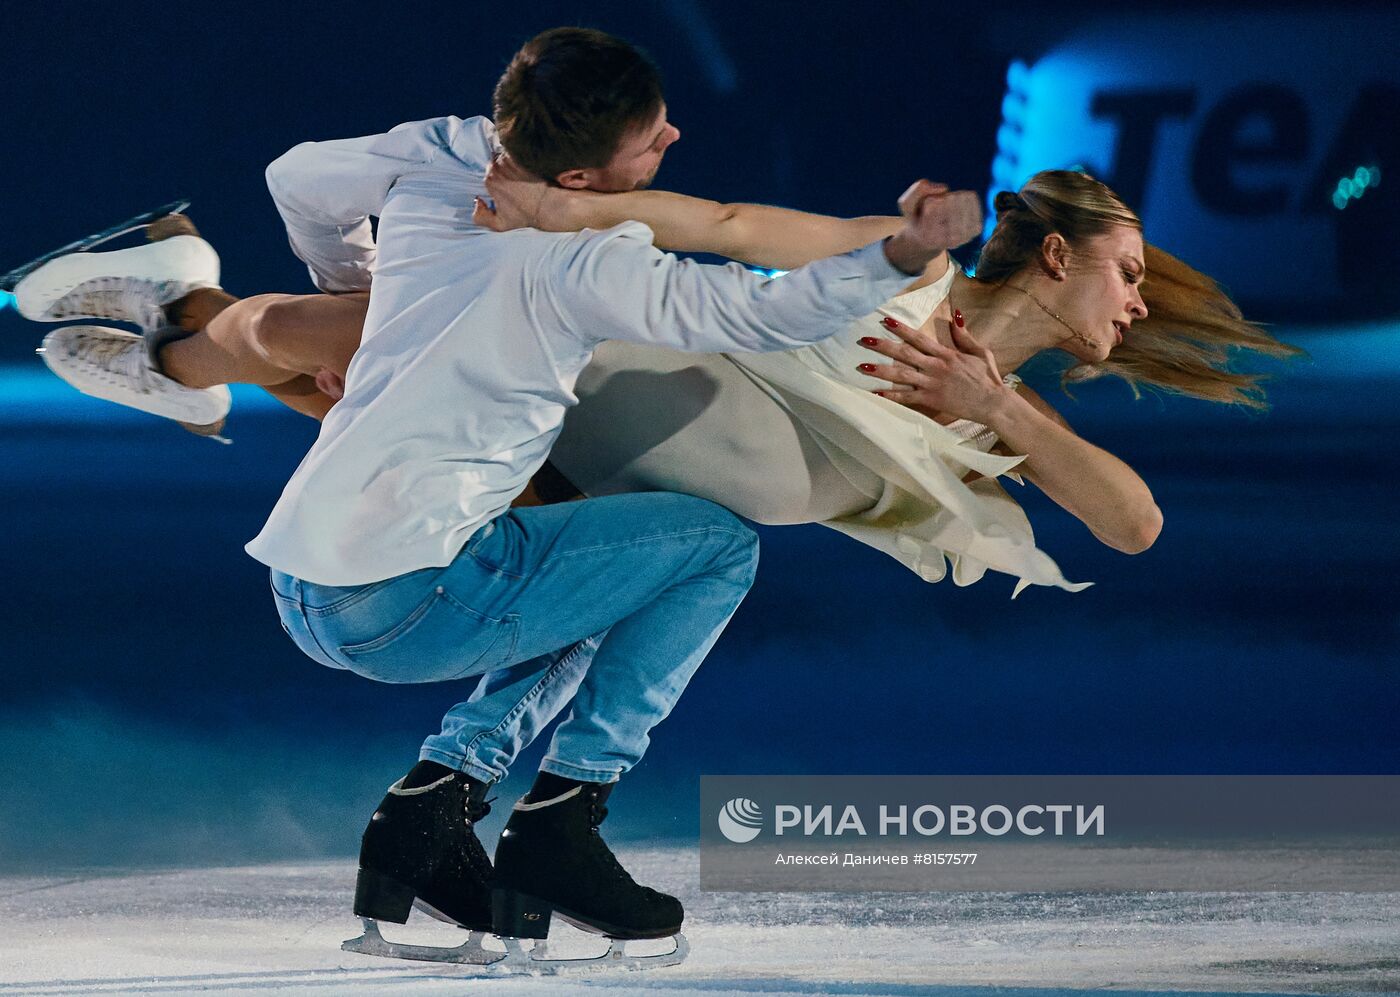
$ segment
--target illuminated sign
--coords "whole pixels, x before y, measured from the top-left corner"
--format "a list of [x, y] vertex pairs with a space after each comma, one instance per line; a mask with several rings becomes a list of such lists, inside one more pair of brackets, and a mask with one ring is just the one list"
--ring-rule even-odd
[[1396, 225], [1400, 175], [1400, 15], [1379, 11], [1327, 15], [1264, 12], [1122, 19], [1082, 29], [1031, 63], [1016, 61], [1009, 68], [991, 190], [1014, 189], [1039, 169], [1081, 167], [1109, 183], [1143, 217], [1149, 239], [1222, 281], [1239, 298], [1289, 309], [1351, 301], [1353, 312], [1396, 307], [1400, 251]]

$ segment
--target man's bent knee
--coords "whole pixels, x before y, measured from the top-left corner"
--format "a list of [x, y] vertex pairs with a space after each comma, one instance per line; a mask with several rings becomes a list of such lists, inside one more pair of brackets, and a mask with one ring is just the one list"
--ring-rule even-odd
[[733, 566], [736, 574], [751, 583], [756, 573], [759, 548], [759, 539], [755, 531], [738, 516], [725, 507], [706, 499], [682, 496], [695, 504], [696, 522], [714, 530], [725, 538], [723, 546], [725, 561]]

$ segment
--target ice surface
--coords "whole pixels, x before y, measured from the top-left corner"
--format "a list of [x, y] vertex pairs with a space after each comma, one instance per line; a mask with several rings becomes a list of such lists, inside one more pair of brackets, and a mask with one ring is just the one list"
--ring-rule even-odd
[[[473, 978], [471, 967], [400, 964], [339, 951], [340, 942], [360, 931], [350, 909], [355, 866], [350, 862], [0, 878], [0, 911], [6, 934], [0, 954], [0, 996], [115, 993], [490, 994], [640, 993], [881, 995], [987, 993], [993, 988], [1016, 987], [1022, 997], [1068, 989], [1302, 993], [1400, 993], [1400, 894], [1161, 894], [1144, 896], [1069, 894], [701, 894], [695, 848], [618, 849], [639, 880], [676, 893], [685, 901], [692, 955], [680, 968], [542, 979]], [[464, 933], [415, 914], [409, 925], [384, 927], [386, 938], [457, 945]], [[558, 955], [583, 955], [602, 950], [598, 940], [564, 927], [550, 940]]]

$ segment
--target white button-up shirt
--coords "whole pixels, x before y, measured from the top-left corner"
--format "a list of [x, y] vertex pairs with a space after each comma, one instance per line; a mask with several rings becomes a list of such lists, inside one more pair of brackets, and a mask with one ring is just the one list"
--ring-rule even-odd
[[[267, 181], [295, 250], [323, 291], [373, 288], [362, 343], [347, 372], [345, 396], [325, 418], [319, 437], [290, 480], [261, 533], [246, 547], [253, 558], [296, 577], [330, 586], [363, 584], [451, 562], [474, 531], [507, 509], [545, 459], [574, 396], [574, 383], [600, 341], [612, 339], [656, 343], [693, 352], [757, 352], [787, 349], [823, 340], [898, 292], [911, 278], [889, 264], [879, 243], [766, 280], [739, 265], [703, 265], [656, 250], [650, 228], [632, 221], [605, 231], [494, 233], [471, 224], [473, 195], [485, 196], [484, 175], [499, 146], [490, 120], [447, 117], [398, 126], [385, 135], [298, 145], [268, 167]], [[377, 246], [369, 216], [379, 217]]]

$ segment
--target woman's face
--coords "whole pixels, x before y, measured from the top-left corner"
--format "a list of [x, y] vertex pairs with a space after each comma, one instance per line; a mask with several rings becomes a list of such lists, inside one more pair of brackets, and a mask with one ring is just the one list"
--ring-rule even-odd
[[1116, 226], [1107, 233], [1082, 241], [1071, 257], [1059, 303], [1061, 317], [1084, 338], [1071, 338], [1060, 344], [1061, 348], [1083, 362], [1097, 362], [1106, 359], [1114, 348], [1121, 344], [1133, 321], [1148, 316], [1140, 289], [1141, 282], [1146, 277], [1142, 234], [1129, 226]]

